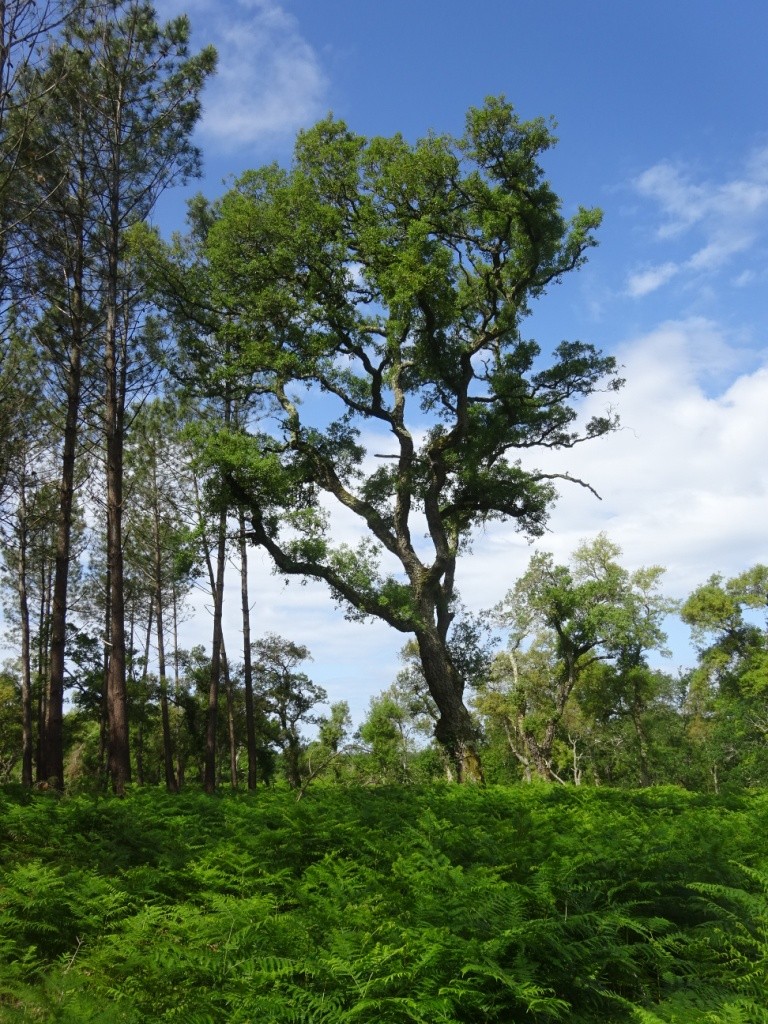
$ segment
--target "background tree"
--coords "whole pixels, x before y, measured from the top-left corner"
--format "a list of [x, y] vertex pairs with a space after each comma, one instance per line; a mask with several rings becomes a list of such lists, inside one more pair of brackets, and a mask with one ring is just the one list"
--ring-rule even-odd
[[3, 365], [0, 375], [6, 370], [13, 374], [4, 397], [13, 403], [13, 417], [18, 428], [4, 443], [5, 494], [0, 481], [0, 557], [2, 564], [6, 619], [17, 639], [19, 651], [18, 665], [21, 681], [23, 751], [22, 762], [22, 783], [31, 786], [36, 760], [39, 774], [39, 724], [33, 703], [40, 705], [40, 684], [42, 671], [41, 646], [49, 631], [46, 602], [41, 600], [40, 579], [52, 565], [51, 535], [56, 526], [55, 452], [60, 422], [45, 390], [39, 390], [40, 377], [36, 349], [29, 337], [14, 333], [11, 339], [11, 359]]
[[402, 667], [391, 686], [371, 699], [367, 716], [360, 725], [358, 735], [365, 747], [365, 752], [357, 758], [362, 776], [366, 782], [387, 783], [404, 783], [424, 781], [434, 776], [440, 777], [451, 776], [452, 766], [443, 753], [437, 753], [434, 742], [430, 742], [439, 713], [428, 691], [422, 670], [418, 648], [412, 640], [401, 651]]
[[763, 784], [768, 774], [768, 633], [764, 612], [768, 604], [768, 566], [758, 564], [729, 580], [717, 573], [692, 593], [682, 606], [681, 617], [690, 627], [699, 662], [689, 678], [688, 708], [692, 735], [708, 763], [711, 782], [716, 790], [723, 780], [729, 778], [742, 784]]
[[[188, 433], [208, 435], [221, 425], [226, 432], [233, 422], [246, 423], [252, 414], [253, 396], [249, 377], [233, 369], [225, 314], [214, 304], [204, 241], [218, 214], [218, 207], [199, 195], [188, 203], [189, 237], [176, 237], [170, 247], [163, 247], [157, 233], [145, 228], [134, 233], [134, 247], [145, 280], [164, 306], [177, 348], [167, 360], [175, 394], [194, 411], [188, 417]], [[199, 531], [213, 604], [213, 636], [208, 697], [205, 789], [213, 793], [217, 783], [217, 742], [221, 681], [226, 686], [228, 723], [232, 734], [232, 675], [226, 655], [222, 628], [225, 572], [230, 530], [230, 507], [222, 498], [221, 471], [215, 467], [204, 467], [196, 460], [194, 473]], [[255, 786], [260, 755], [256, 735], [250, 636], [250, 613], [247, 579], [247, 543], [244, 512], [237, 513], [243, 631], [243, 668], [249, 789]], [[232, 786], [236, 785], [235, 744], [231, 734], [230, 754]]]
[[18, 637], [22, 735], [23, 739], [22, 766], [22, 784], [30, 786], [35, 775], [42, 779], [39, 744], [45, 715], [42, 687], [47, 658], [41, 657], [49, 627], [46, 587], [40, 583], [50, 576], [53, 558], [52, 535], [56, 522], [55, 491], [40, 475], [45, 463], [25, 459], [14, 470], [15, 511], [3, 525], [0, 549], [3, 564], [1, 580], [8, 599], [5, 603], [6, 622]]
[[298, 724], [317, 724], [319, 719], [311, 710], [328, 699], [326, 691], [311, 680], [305, 673], [296, 671], [299, 665], [311, 657], [306, 647], [273, 634], [268, 634], [254, 643], [256, 691], [263, 700], [265, 709], [273, 715], [276, 724], [275, 741], [282, 752], [285, 775], [291, 788], [301, 789], [303, 777], [301, 760], [303, 744]]
[[[24, 202], [31, 197], [26, 186], [37, 174], [39, 160], [48, 154], [30, 143], [30, 135], [34, 133], [49, 92], [61, 83], [42, 80], [34, 73], [45, 60], [46, 44], [53, 40], [77, 0], [4, 0], [0, 7], [0, 291], [5, 313], [13, 312], [16, 304], [24, 301], [24, 288], [18, 287], [23, 276], [24, 246], [20, 246], [18, 230], [37, 204]], [[7, 354], [8, 320], [0, 326], [0, 370]], [[0, 428], [6, 425], [0, 412]], [[36, 89], [28, 88], [31, 81], [36, 82]]]
[[[626, 688], [639, 687], [647, 651], [664, 650], [666, 636], [662, 628], [663, 620], [676, 606], [659, 592], [662, 567], [642, 568], [631, 573], [619, 565], [620, 548], [601, 533], [594, 541], [582, 543], [574, 553], [570, 566], [557, 565], [550, 553], [536, 553], [527, 570], [495, 611], [498, 623], [509, 630], [509, 652], [498, 656], [489, 683], [478, 702], [486, 714], [502, 716], [510, 747], [526, 772], [547, 780], [564, 781], [552, 763], [559, 730], [576, 687], [597, 662], [612, 662]], [[635, 711], [641, 749], [646, 740], [636, 698], [628, 699]]]
[[135, 283], [128, 269], [127, 228], [148, 216], [162, 191], [199, 173], [200, 151], [191, 143], [191, 134], [200, 112], [199, 96], [206, 79], [215, 70], [215, 53], [210, 46], [194, 57], [189, 57], [189, 20], [183, 16], [160, 28], [150, 4], [112, 0], [108, 18], [99, 11], [72, 27], [73, 40], [85, 54], [90, 72], [83, 82], [90, 98], [91, 156], [103, 227], [102, 269], [104, 276], [104, 432], [107, 502], [107, 530], [110, 589], [110, 657], [107, 695], [110, 723], [110, 773], [114, 788], [120, 793], [131, 776], [125, 691], [125, 653], [122, 542], [122, 509], [123, 451], [130, 366], [135, 366], [137, 321]]
[[22, 731], [21, 696], [21, 688], [16, 674], [7, 669], [0, 669], [0, 783], [5, 784], [12, 781], [18, 765], [23, 759], [25, 747], [25, 738]]
[[9, 512], [15, 504], [19, 469], [29, 458], [29, 450], [39, 432], [32, 424], [45, 424], [53, 419], [50, 408], [45, 409], [45, 401], [40, 388], [40, 375], [37, 350], [32, 340], [26, 333], [18, 330], [18, 321], [12, 326], [4, 324], [10, 335], [5, 341], [0, 358], [0, 436], [3, 440], [0, 456], [0, 517]]
[[583, 780], [610, 785], [647, 786], [660, 783], [691, 784], [691, 774], [686, 763], [690, 744], [686, 736], [686, 724], [683, 709], [686, 683], [681, 678], [643, 664], [627, 665], [618, 660], [593, 665], [585, 674], [566, 713], [564, 730], [574, 758], [578, 758]]
[[311, 784], [318, 778], [330, 778], [333, 783], [338, 784], [355, 779], [353, 774], [345, 770], [345, 763], [357, 747], [350, 739], [350, 731], [352, 724], [349, 707], [347, 701], [339, 701], [330, 705], [328, 714], [316, 717], [317, 737], [306, 745], [304, 753], [304, 769], [302, 773], [302, 781], [297, 798], [301, 798]]
[[[205, 241], [213, 305], [225, 314], [234, 364], [272, 399], [261, 434], [234, 429], [210, 440], [209, 458], [229, 474], [232, 499], [250, 515], [253, 541], [265, 547], [281, 571], [323, 578], [353, 617], [374, 615], [416, 638], [428, 688], [440, 712], [435, 734], [451, 753], [460, 776], [480, 777], [475, 730], [463, 699], [465, 680], [451, 651], [450, 636], [457, 603], [456, 563], [474, 528], [491, 519], [511, 520], [527, 534], [542, 531], [560, 474], [541, 473], [529, 460], [529, 449], [569, 447], [612, 430], [617, 422], [611, 411], [577, 427], [575, 402], [601, 388], [618, 388], [613, 359], [578, 341], [557, 345], [543, 368], [540, 347], [522, 335], [523, 321], [549, 284], [583, 264], [601, 214], [583, 208], [568, 222], [538, 160], [555, 141], [544, 120], [521, 122], [504, 100], [489, 100], [483, 108], [470, 110], [462, 139], [431, 135], [412, 147], [399, 136], [366, 140], [332, 119], [299, 136], [292, 170], [270, 167], [246, 174], [223, 200]], [[332, 544], [322, 494], [358, 516], [363, 538], [356, 547]]]
[[81, 398], [86, 362], [101, 364], [103, 376], [102, 438], [104, 442], [108, 552], [110, 661], [107, 699], [110, 721], [110, 767], [115, 788], [121, 790], [130, 774], [126, 704], [122, 537], [122, 457], [129, 387], [143, 376], [140, 305], [126, 247], [127, 227], [148, 215], [161, 191], [197, 172], [200, 155], [189, 139], [199, 112], [199, 93], [216, 60], [210, 48], [194, 58], [188, 55], [189, 23], [183, 17], [160, 29], [150, 5], [131, 0], [106, 0], [98, 4], [73, 4], [45, 58], [18, 80], [23, 100], [16, 103], [9, 121], [34, 159], [35, 174], [25, 176], [14, 193], [24, 250], [31, 254], [24, 266], [24, 288], [30, 295], [35, 334], [63, 394], [66, 413], [62, 444], [61, 501], [51, 647], [51, 670], [43, 751], [44, 773], [62, 785], [61, 716], [67, 612], [67, 584], [75, 464], [81, 421]]
[[28, 245], [27, 226], [51, 193], [35, 187], [36, 183], [49, 180], [47, 170], [54, 152], [48, 145], [39, 146], [39, 128], [47, 119], [46, 110], [56, 89], [64, 84], [66, 69], [59, 65], [59, 78], [40, 72], [46, 67], [47, 55], [76, 0], [5, 0], [0, 6], [0, 435], [4, 440], [0, 457], [0, 504], [7, 470], [16, 441], [23, 440], [27, 412], [36, 402], [39, 390], [39, 369], [35, 388], [19, 387], [17, 376], [24, 368], [28, 339], [19, 347], [18, 326], [28, 308], [37, 306], [37, 290], [30, 287], [28, 276], [30, 258], [37, 260], [37, 249]]
[[206, 722], [205, 790], [210, 794], [215, 791], [218, 775], [218, 735], [220, 692], [223, 677], [231, 715], [230, 676], [223, 631], [224, 589], [229, 537], [227, 509], [218, 500], [211, 500], [217, 484], [216, 475], [201, 479], [197, 467], [193, 467], [192, 477], [195, 499], [196, 529], [212, 603], [212, 650], [210, 665]]
[[[33, 125], [37, 113], [36, 102], [44, 93], [37, 93], [33, 99], [20, 87], [41, 60], [46, 41], [53, 36], [75, 4], [58, 0], [3, 0], [0, 15], [0, 196], [3, 208], [20, 177], [29, 173], [29, 166], [24, 160], [30, 155], [26, 147], [27, 132]], [[5, 221], [2, 228], [13, 227]]]
[[243, 642], [243, 680], [246, 728], [246, 744], [248, 764], [247, 773], [247, 783], [249, 791], [255, 789], [257, 784], [259, 759], [256, 726], [256, 711], [254, 699], [250, 607], [248, 579], [248, 543], [244, 513], [241, 511], [238, 518], [238, 549], [240, 565], [241, 603]]
[[[24, 217], [17, 231], [27, 252], [23, 279], [29, 295], [22, 311], [34, 338], [50, 408], [59, 403], [63, 411], [59, 447], [59, 502], [50, 643], [50, 667], [41, 740], [41, 775], [63, 786], [63, 705], [65, 685], [65, 655], [76, 473], [83, 417], [81, 408], [84, 389], [94, 385], [94, 359], [103, 293], [98, 267], [99, 225], [92, 182], [87, 137], [90, 129], [84, 96], [75, 87], [83, 72], [83, 56], [62, 40], [50, 48], [46, 60], [22, 83], [28, 96], [42, 95], [34, 125], [26, 129], [27, 145], [38, 150], [34, 175], [24, 180], [17, 192]], [[27, 103], [14, 114], [25, 119]]]

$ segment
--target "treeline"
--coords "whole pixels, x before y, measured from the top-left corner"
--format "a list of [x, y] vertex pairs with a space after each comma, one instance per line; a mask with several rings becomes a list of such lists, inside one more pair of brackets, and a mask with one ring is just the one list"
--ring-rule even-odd
[[[768, 636], [762, 622], [768, 567], [759, 565], [729, 581], [715, 575], [680, 604], [662, 594], [663, 569], [654, 566], [630, 572], [621, 566], [619, 548], [602, 535], [580, 546], [567, 565], [557, 565], [550, 555], [538, 553], [506, 599], [476, 621], [473, 645], [475, 660], [469, 701], [487, 781], [498, 783], [542, 781], [561, 784], [636, 787], [669, 784], [713, 792], [768, 783], [766, 692], [768, 688]], [[346, 701], [328, 705], [326, 692], [308, 675], [312, 655], [306, 647], [281, 636], [265, 635], [223, 661], [224, 714], [218, 716], [214, 744], [215, 784], [229, 787], [290, 786], [300, 798], [310, 785], [365, 785], [422, 784], [456, 777], [454, 762], [434, 736], [438, 712], [426, 686], [415, 644], [404, 647], [402, 669], [388, 690], [372, 698], [366, 718], [354, 727]], [[139, 785], [164, 784], [169, 791], [205, 784], [212, 657], [202, 645], [187, 651], [177, 646], [178, 593], [169, 603], [174, 625], [167, 637], [157, 613], [157, 594], [138, 573], [129, 636], [141, 643], [129, 647], [127, 695], [132, 776]], [[70, 790], [101, 790], [108, 781], [103, 647], [85, 624], [70, 635], [70, 706], [64, 716], [64, 779]], [[21, 690], [17, 673], [7, 668], [0, 679], [2, 781], [20, 781], [23, 749]], [[665, 653], [668, 617], [679, 616], [690, 626], [698, 649], [697, 667], [682, 674], [649, 666], [651, 656]], [[32, 693], [39, 698], [44, 679], [33, 656]], [[195, 547], [186, 534], [183, 550], [188, 565]], [[32, 651], [41, 651], [36, 630]]]
[[[587, 482], [535, 468], [535, 452], [595, 441], [618, 426], [612, 407], [595, 405], [621, 387], [615, 360], [582, 341], [542, 347], [521, 332], [532, 305], [552, 283], [584, 264], [601, 212], [582, 208], [568, 221], [539, 161], [556, 140], [543, 119], [522, 122], [503, 98], [469, 110], [462, 137], [366, 139], [331, 117], [298, 136], [292, 167], [248, 171], [220, 200], [191, 199], [187, 234], [165, 242], [148, 224], [161, 192], [197, 175], [201, 157], [191, 138], [216, 53], [189, 54], [187, 18], [159, 25], [151, 5], [131, 0], [11, 0], [0, 22], [0, 432], [0, 546], [4, 611], [12, 655], [2, 673], [2, 778], [56, 788], [162, 782], [172, 792], [193, 779], [207, 790], [283, 779], [299, 793], [320, 777], [368, 783], [443, 778], [638, 785], [669, 781], [697, 788], [764, 780], [766, 634], [754, 617], [766, 594], [766, 568], [706, 583], [681, 607], [699, 650], [699, 668], [682, 679], [649, 668], [649, 659], [664, 647], [664, 618], [676, 609], [661, 593], [659, 567], [627, 572], [607, 537], [583, 545], [565, 566], [540, 553], [500, 606], [478, 619], [462, 607], [456, 577], [475, 528], [502, 519], [533, 538], [543, 533], [557, 485], [590, 487]], [[280, 572], [322, 580], [348, 616], [381, 618], [406, 638], [404, 673], [353, 733], [345, 703], [324, 707], [325, 695], [302, 668], [310, 655], [298, 637], [258, 636], [251, 623], [247, 553], [260, 544]], [[200, 648], [181, 650], [178, 635], [193, 586], [206, 591], [212, 613]], [[237, 650], [227, 646], [224, 627], [225, 574], [232, 561], [241, 579]], [[334, 536], [334, 504], [359, 522], [358, 544]]]

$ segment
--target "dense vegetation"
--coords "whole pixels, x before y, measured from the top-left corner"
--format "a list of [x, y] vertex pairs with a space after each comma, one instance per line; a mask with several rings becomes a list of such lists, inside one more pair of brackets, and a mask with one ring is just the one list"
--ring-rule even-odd
[[[566, 564], [539, 550], [498, 607], [473, 616], [462, 606], [457, 580], [474, 531], [492, 519], [540, 537], [558, 486], [590, 483], [536, 469], [536, 452], [590, 442], [615, 429], [616, 360], [584, 342], [534, 342], [523, 331], [534, 302], [586, 259], [602, 215], [584, 208], [567, 220], [540, 163], [555, 140], [545, 120], [522, 121], [502, 97], [469, 111], [462, 137], [363, 139], [331, 116], [298, 137], [292, 167], [248, 171], [220, 200], [191, 199], [187, 235], [166, 243], [148, 224], [161, 192], [198, 175], [202, 155], [192, 141], [202, 90], [217, 61], [211, 47], [191, 55], [186, 16], [161, 26], [151, 5], [137, 0], [10, 0], [0, 3], [0, 585], [9, 656], [0, 677], [0, 1020], [116, 1024], [146, 1021], [479, 1024], [515, 1021], [765, 1024], [768, 951], [768, 799], [755, 788], [768, 783], [768, 636], [763, 623], [768, 567], [758, 564], [729, 579], [716, 574], [686, 598], [663, 593], [663, 566], [624, 567], [620, 549], [604, 534], [582, 542]], [[379, 617], [404, 635], [403, 669], [359, 724], [310, 677], [303, 638], [250, 634], [249, 543], [263, 546], [280, 572], [322, 580], [352, 618]], [[677, 677], [657, 668], [671, 614], [692, 628], [696, 667]], [[178, 629], [194, 586], [205, 590], [213, 611], [208, 647], [181, 648]], [[358, 521], [362, 541], [345, 544], [327, 507], [334, 501]], [[238, 616], [224, 608], [227, 565], [241, 576]], [[607, 391], [605, 411], [583, 422], [583, 399]], [[451, 787], [469, 778], [489, 787]]]
[[63, 1022], [243, 1022], [479, 1024], [504, 1021], [658, 1024], [764, 1022], [768, 939], [768, 798], [756, 794], [718, 799], [667, 788], [634, 792], [537, 786], [483, 789], [445, 786], [365, 789], [318, 788], [298, 803], [285, 791], [215, 797], [134, 789], [125, 799], [39, 796], [9, 789], [0, 796], [1, 1020]]

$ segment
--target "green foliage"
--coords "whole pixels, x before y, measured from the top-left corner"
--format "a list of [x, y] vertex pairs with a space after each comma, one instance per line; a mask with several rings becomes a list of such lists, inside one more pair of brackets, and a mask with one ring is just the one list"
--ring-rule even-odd
[[613, 781], [614, 764], [596, 747], [616, 740], [623, 755], [629, 746], [633, 749], [636, 771], [623, 764], [617, 775], [644, 786], [653, 781], [651, 760], [654, 753], [649, 735], [653, 712], [659, 716], [670, 702], [671, 690], [668, 679], [648, 668], [645, 655], [653, 649], [666, 654], [663, 620], [677, 605], [659, 592], [663, 568], [652, 566], [630, 572], [619, 564], [620, 549], [603, 532], [590, 542], [581, 542], [568, 565], [557, 565], [550, 553], [536, 552], [522, 577], [495, 610], [496, 620], [509, 631], [509, 651], [497, 656], [486, 678], [482, 679], [475, 705], [498, 733], [502, 733], [527, 778], [580, 782], [587, 766], [595, 781]]
[[[539, 343], [522, 337], [523, 322], [547, 287], [583, 264], [601, 219], [600, 211], [582, 209], [568, 222], [538, 160], [556, 140], [544, 120], [523, 122], [502, 97], [468, 112], [461, 138], [432, 134], [412, 145], [400, 137], [363, 139], [331, 116], [298, 136], [291, 169], [269, 166], [244, 174], [214, 208], [194, 208], [191, 238], [165, 253], [148, 238], [147, 260], [155, 263], [158, 300], [172, 316], [189, 376], [209, 388], [212, 344], [222, 356], [215, 379], [264, 399], [257, 431], [240, 422], [199, 434], [202, 455], [224, 482], [221, 498], [248, 515], [252, 540], [265, 548], [280, 572], [322, 579], [352, 617], [376, 616], [400, 631], [418, 636], [426, 682], [441, 714], [436, 734], [462, 771], [480, 775], [473, 725], [461, 698], [474, 666], [456, 658], [468, 633], [450, 635], [457, 605], [456, 566], [475, 529], [491, 519], [509, 520], [531, 536], [543, 533], [558, 476], [522, 465], [521, 454], [533, 448], [567, 448], [616, 429], [612, 410], [579, 424], [579, 399], [621, 387], [615, 360], [582, 341], [549, 344], [544, 361]], [[329, 504], [357, 517], [365, 539], [355, 547], [333, 542], [326, 514]]]
[[400, 654], [405, 666], [398, 674], [395, 682], [383, 693], [371, 699], [368, 715], [357, 732], [365, 751], [356, 758], [356, 767], [361, 781], [376, 783], [402, 783], [423, 782], [446, 776], [446, 759], [435, 743], [429, 743], [438, 714], [434, 703], [430, 697], [419, 665], [418, 652], [413, 644], [408, 644]]
[[692, 593], [681, 609], [681, 618], [690, 626], [694, 643], [698, 650], [698, 664], [691, 674], [688, 703], [695, 730], [695, 737], [703, 757], [708, 761], [715, 785], [756, 785], [765, 780], [768, 763], [765, 740], [768, 730], [768, 633], [764, 627], [764, 610], [768, 601], [768, 566], [758, 564], [728, 581], [716, 574]]
[[[282, 749], [286, 778], [292, 788], [299, 789], [312, 770], [302, 763], [303, 745], [299, 730], [299, 723], [320, 724], [320, 719], [311, 710], [326, 700], [328, 694], [304, 673], [296, 671], [297, 666], [312, 657], [307, 648], [274, 634], [268, 634], [253, 644], [255, 689], [266, 711], [273, 715], [273, 741]], [[343, 730], [342, 721], [325, 721], [325, 733], [330, 745], [340, 743]], [[341, 718], [348, 719], [348, 709], [345, 705]]]
[[0, 670], [0, 737], [0, 782], [9, 782], [16, 765], [20, 762], [22, 749], [20, 688], [16, 679], [8, 671]]
[[695, 796], [673, 788], [628, 792], [526, 786], [519, 788], [317, 788], [297, 803], [287, 791], [214, 798], [135, 790], [124, 799], [35, 796], [10, 790], [0, 795], [0, 1021], [233, 1022], [487, 1024], [512, 1021], [588, 1023], [764, 1022], [768, 928], [766, 889], [768, 803], [763, 795], [722, 798]]

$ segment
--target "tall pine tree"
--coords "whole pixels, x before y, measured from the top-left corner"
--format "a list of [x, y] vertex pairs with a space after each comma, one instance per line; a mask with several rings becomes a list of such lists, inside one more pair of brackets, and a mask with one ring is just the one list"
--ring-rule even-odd
[[162, 191], [199, 173], [200, 155], [190, 138], [200, 112], [199, 93], [215, 66], [215, 52], [210, 48], [189, 56], [189, 22], [185, 16], [160, 27], [150, 4], [109, 0], [103, 4], [81, 7], [67, 18], [59, 41], [50, 51], [46, 66], [33, 74], [28, 88], [39, 93], [40, 85], [56, 78], [37, 137], [56, 136], [58, 145], [45, 147], [53, 156], [45, 191], [36, 207], [35, 238], [47, 237], [48, 264], [64, 273], [35, 271], [39, 322], [55, 321], [46, 353], [64, 369], [67, 421], [62, 450], [61, 522], [54, 604], [58, 626], [54, 625], [44, 759], [45, 775], [63, 784], [61, 706], [63, 696], [67, 569], [70, 557], [67, 532], [71, 511], [73, 469], [83, 414], [80, 404], [85, 345], [93, 372], [92, 389], [101, 392], [100, 437], [104, 458], [109, 590], [107, 703], [109, 723], [109, 771], [114, 789], [121, 794], [130, 778], [127, 711], [122, 536], [122, 484], [126, 410], [133, 394], [152, 385], [145, 349], [145, 303], [132, 271], [127, 237], [131, 226], [148, 217]]

